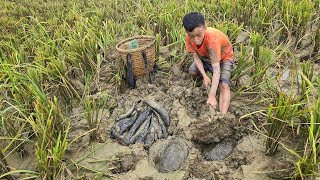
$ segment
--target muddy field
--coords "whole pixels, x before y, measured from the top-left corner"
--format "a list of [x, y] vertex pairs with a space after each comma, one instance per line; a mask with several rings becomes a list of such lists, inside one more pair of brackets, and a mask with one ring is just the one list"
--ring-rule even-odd
[[[101, 112], [97, 115], [102, 118], [97, 140], [90, 144], [89, 130], [88, 123], [84, 116], [85, 112], [83, 108], [76, 105], [69, 117], [72, 123], [68, 139], [71, 143], [67, 151], [62, 176], [69, 177], [73, 179], [162, 179], [245, 179], [249, 180], [264, 179], [275, 179], [290, 177], [295, 160], [287, 151], [280, 146], [275, 156], [265, 156], [265, 142], [266, 138], [262, 133], [258, 133], [252, 122], [259, 126], [264, 124], [263, 118], [257, 115], [239, 119], [244, 115], [264, 108], [251, 102], [258, 102], [259, 94], [244, 94], [236, 93], [238, 89], [236, 82], [232, 82], [232, 99], [228, 114], [223, 115], [206, 106], [207, 92], [201, 83], [193, 81], [187, 74], [188, 67], [192, 61], [187, 61], [181, 67], [175, 66], [169, 70], [159, 71], [155, 76], [155, 81], [149, 84], [146, 77], [138, 80], [136, 89], [129, 89], [127, 83], [123, 82], [119, 90], [114, 90], [107, 82], [110, 75], [107, 72], [119, 65], [116, 60], [114, 65], [104, 64], [101, 69], [99, 83], [93, 82], [90, 88], [92, 93], [91, 98], [99, 99], [104, 97], [99, 93], [93, 94], [99, 89], [110, 89], [113, 105], [110, 111]], [[110, 132], [119, 116], [127, 111], [138, 100], [154, 100], [168, 112], [171, 119], [170, 127], [168, 127], [169, 137], [158, 139], [150, 148], [146, 148], [141, 144], [133, 144], [129, 146], [122, 145], [110, 137]], [[9, 155], [9, 166], [18, 169], [36, 170], [36, 164], [33, 150], [31, 146], [25, 156], [14, 152]], [[271, 67], [267, 72], [267, 76], [281, 75], [280, 87], [284, 89], [290, 87], [290, 70], [284, 70], [281, 74], [280, 70]], [[75, 69], [69, 71], [76, 74], [72, 82], [81, 92], [84, 87], [82, 74]], [[173, 167], [168, 167], [163, 161], [165, 154], [169, 154], [168, 158], [174, 160], [170, 162]], [[250, 78], [246, 75], [237, 82], [243, 84]], [[115, 60], [119, 59], [116, 54], [109, 54], [107, 58]], [[316, 63], [314, 72], [318, 72], [319, 67]]]
[[[302, 1], [243, 0], [236, 3], [230, 0], [200, 1], [193, 0], [155, 1], [146, 0], [125, 2], [112, 0], [94, 1], [49, 1], [37, 0], [31, 1], [9, 0], [1, 2], [0, 15], [0, 37], [0, 93], [1, 122], [0, 131], [0, 178], [15, 179], [223, 179], [309, 179], [319, 179], [319, 148], [315, 148], [320, 141], [319, 113], [320, 103], [320, 54], [319, 1], [306, 0]], [[202, 12], [205, 17], [206, 25], [220, 30], [228, 36], [233, 46], [236, 65], [232, 74], [232, 100], [227, 116], [216, 112], [207, 106], [207, 90], [189, 77], [186, 72], [191, 63], [185, 47], [185, 31], [181, 22], [186, 12]], [[153, 83], [148, 83], [147, 78], [139, 79], [136, 89], [129, 89], [123, 80], [124, 68], [117, 45], [120, 41], [138, 35], [154, 35], [155, 58], [159, 68]], [[138, 100], [157, 103], [171, 118], [170, 126], [150, 104], [145, 120], [133, 132], [131, 126], [122, 135], [130, 138], [129, 143], [142, 139], [141, 132], [147, 132], [149, 138], [143, 139], [144, 143], [126, 146], [122, 138], [114, 139], [114, 128], [120, 133], [121, 129], [117, 125], [119, 118]], [[145, 112], [144, 104], [138, 103], [136, 114]], [[159, 127], [144, 131], [143, 126], [155, 127], [158, 122]], [[161, 134], [164, 125], [168, 132]], [[265, 154], [272, 154], [275, 149], [275, 155], [271, 156]]]
[[[168, 71], [158, 71], [153, 82], [149, 84], [146, 78], [137, 80], [137, 89], [129, 89], [124, 81], [119, 91], [111, 91], [112, 99], [115, 103], [111, 109], [104, 114], [98, 114], [102, 119], [102, 123], [99, 127], [99, 136], [96, 142], [90, 143], [87, 121], [84, 116], [85, 112], [82, 107], [75, 107], [69, 117], [72, 123], [68, 139], [71, 143], [66, 153], [63, 176], [74, 179], [164, 179], [277, 179], [290, 176], [295, 160], [287, 151], [280, 146], [275, 156], [265, 156], [265, 142], [266, 138], [262, 133], [258, 133], [252, 122], [258, 125], [264, 123], [263, 118], [257, 115], [247, 118], [239, 119], [244, 115], [262, 109], [262, 107], [251, 103], [257, 101], [258, 95], [234, 93], [238, 90], [235, 82], [232, 82], [232, 99], [228, 114], [224, 115], [211, 109], [206, 105], [207, 93], [203, 86], [198, 86], [187, 74], [187, 68], [190, 62], [186, 62], [182, 67], [174, 67]], [[110, 131], [118, 117], [129, 109], [137, 100], [153, 100], [163, 107], [170, 115], [171, 121], [169, 128], [169, 138], [158, 139], [150, 148], [146, 148], [141, 144], [133, 144], [129, 146], [122, 145], [110, 137]], [[35, 154], [30, 146], [27, 157], [16, 153], [9, 154], [9, 166], [18, 169], [36, 170]], [[170, 154], [174, 162], [174, 167], [167, 168], [165, 163], [161, 163], [166, 152]], [[105, 65], [101, 73], [100, 82], [108, 78], [104, 71], [113, 67]], [[113, 89], [104, 83], [99, 83], [98, 88], [92, 85], [92, 92], [99, 88]], [[288, 75], [284, 71], [281, 84], [287, 84]], [[97, 99], [104, 98], [99, 93], [91, 96]], [[277, 73], [277, 69], [271, 68], [269, 74]], [[82, 76], [75, 76], [75, 81], [80, 81]], [[116, 58], [115, 54], [110, 58]], [[314, 69], [319, 70], [318, 65]], [[245, 77], [240, 81], [246, 81]]]
[[[92, 171], [103, 172], [110, 170], [112, 179], [238, 179], [270, 179], [288, 176], [293, 162], [281, 147], [275, 157], [265, 156], [265, 137], [254, 132], [252, 123], [247, 119], [239, 120], [240, 116], [259, 108], [254, 106], [242, 105], [250, 98], [246, 96], [235, 95], [232, 100], [230, 110], [226, 116], [209, 108], [206, 104], [207, 95], [203, 86], [196, 87], [185, 71], [176, 69], [166, 74], [159, 72], [156, 76], [156, 80], [151, 84], [145, 79], [138, 80], [136, 89], [129, 89], [124, 86], [121, 93], [115, 96], [117, 104], [105, 117], [101, 126], [101, 135], [99, 143], [88, 144], [89, 136], [84, 136], [72, 145], [67, 155], [68, 159], [75, 163], [87, 177], [93, 177], [97, 174]], [[148, 149], [144, 148], [142, 144], [135, 144], [128, 146], [121, 145], [115, 140], [110, 138], [110, 130], [118, 116], [126, 112], [137, 100], [153, 99], [169, 112], [171, 119], [168, 138], [158, 140]], [[164, 173], [159, 164], [162, 153], [169, 143], [179, 144], [179, 148], [175, 150], [184, 153], [181, 162], [178, 166], [178, 170], [169, 170]], [[86, 121], [77, 116], [70, 134], [70, 139], [74, 138], [87, 131]], [[216, 152], [219, 145], [218, 151], [224, 155], [218, 160], [209, 153]], [[81, 109], [74, 109], [74, 115], [80, 115]], [[259, 116], [250, 120], [258, 122]], [[78, 170], [71, 167], [72, 172]]]
[[[206, 104], [206, 92], [203, 86], [197, 87], [184, 71], [166, 74], [159, 72], [156, 76], [156, 80], [151, 84], [144, 79], [138, 79], [136, 90], [123, 87], [122, 92], [116, 96], [116, 104], [112, 110], [105, 115], [101, 125], [99, 142], [89, 143], [89, 135], [84, 135], [88, 130], [87, 123], [83, 116], [83, 109], [75, 108], [71, 116], [73, 124], [69, 135], [71, 139], [79, 138], [70, 145], [66, 155], [67, 159], [65, 175], [73, 178], [80, 177], [84, 178], [113, 179], [230, 179], [269, 179], [287, 176], [293, 162], [291, 158], [281, 147], [275, 157], [265, 156], [265, 137], [254, 132], [252, 123], [246, 119], [239, 121], [239, 117], [258, 107], [241, 105], [250, 97], [237, 95], [233, 97], [231, 104], [230, 111], [227, 115], [223, 115], [210, 109]], [[149, 149], [144, 148], [142, 144], [135, 144], [128, 146], [122, 145], [110, 137], [110, 130], [118, 116], [125, 112], [139, 99], [151, 99], [157, 102], [170, 113], [171, 120], [168, 139], [158, 139]], [[170, 170], [166, 172], [159, 170], [159, 159], [168, 143], [180, 144], [184, 152], [184, 156], [177, 170]], [[33, 153], [29, 152], [27, 157], [21, 157], [15, 153], [11, 154], [10, 166], [19, 169], [35, 169], [36, 165], [34, 161]], [[218, 150], [224, 154], [221, 161], [211, 157], [210, 152], [215, 152], [219, 146]], [[257, 116], [256, 122], [260, 121]]]

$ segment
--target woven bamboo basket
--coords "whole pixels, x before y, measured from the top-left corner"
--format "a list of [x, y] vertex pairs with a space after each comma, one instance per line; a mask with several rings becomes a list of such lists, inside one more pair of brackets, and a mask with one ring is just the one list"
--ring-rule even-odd
[[[147, 60], [148, 61], [149, 71], [152, 73], [155, 62], [155, 37], [153, 36], [139, 35], [140, 36], [135, 36], [125, 39], [121, 41], [116, 45], [116, 49], [120, 52], [123, 65], [125, 65], [127, 60], [127, 54], [130, 53], [131, 55], [131, 61], [133, 72], [136, 77], [136, 78], [140, 78], [146, 75], [145, 65], [144, 62], [142, 54], [143, 50], [146, 54]], [[132, 49], [128, 49], [128, 46], [132, 40], [134, 40], [135, 39], [137, 40], [139, 44], [139, 48]]]

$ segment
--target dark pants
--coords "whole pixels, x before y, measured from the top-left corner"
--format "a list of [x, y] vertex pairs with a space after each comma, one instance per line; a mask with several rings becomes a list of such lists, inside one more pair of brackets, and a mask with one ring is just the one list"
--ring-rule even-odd
[[[220, 79], [220, 83], [226, 83], [230, 85], [231, 73], [233, 70], [233, 64], [234, 64], [233, 60], [229, 61], [226, 61], [220, 62], [220, 72], [221, 70]], [[213, 68], [211, 63], [207, 61], [201, 60], [205, 71], [206, 72], [210, 71], [209, 72], [213, 73]], [[193, 62], [189, 69], [189, 71], [194, 72], [196, 74], [201, 75], [201, 74], [196, 65], [195, 62]]]

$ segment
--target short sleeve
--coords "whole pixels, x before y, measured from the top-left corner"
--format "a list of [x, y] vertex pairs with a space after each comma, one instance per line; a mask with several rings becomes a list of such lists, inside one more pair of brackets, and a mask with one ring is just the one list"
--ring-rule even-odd
[[[218, 41], [212, 40], [214, 41], [209, 41], [207, 45], [207, 50], [209, 54], [210, 58], [211, 61], [213, 57], [210, 56], [215, 56], [215, 58], [219, 61], [221, 61], [221, 45], [220, 41]], [[209, 52], [211, 51], [214, 53]]]

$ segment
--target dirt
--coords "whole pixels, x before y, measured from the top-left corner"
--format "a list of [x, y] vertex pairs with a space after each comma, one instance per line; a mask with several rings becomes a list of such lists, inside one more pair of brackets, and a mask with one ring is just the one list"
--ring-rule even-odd
[[[234, 97], [230, 107], [230, 111], [227, 115], [223, 115], [209, 108], [205, 103], [207, 95], [204, 88], [194, 86], [193, 82], [185, 73], [176, 68], [174, 73], [164, 74], [158, 73], [155, 81], [151, 84], [144, 79], [138, 80], [136, 89], [129, 89], [123, 86], [122, 93], [115, 97], [117, 104], [107, 116], [102, 126], [104, 130], [102, 135], [105, 140], [103, 143], [95, 143], [80, 150], [78, 154], [71, 153], [72, 157], [75, 161], [81, 159], [81, 166], [89, 169], [93, 169], [105, 172], [109, 170], [111, 176], [104, 178], [121, 179], [213, 179], [219, 178], [228, 179], [269, 179], [287, 176], [290, 171], [272, 172], [279, 169], [285, 169], [290, 168], [292, 164], [290, 158], [283, 149], [280, 149], [276, 156], [271, 157], [265, 155], [264, 150], [265, 150], [264, 137], [252, 132], [252, 125], [245, 121], [239, 121], [239, 117], [247, 113], [248, 109], [241, 106], [242, 100], [249, 97]], [[113, 125], [116, 118], [130, 108], [132, 104], [140, 99], [151, 99], [157, 102], [168, 111], [172, 120], [169, 129], [169, 135], [168, 139], [182, 138], [188, 143], [188, 155], [179, 170], [166, 173], [159, 172], [155, 163], [155, 157], [164, 145], [158, 145], [167, 140], [159, 140], [152, 145], [149, 149], [144, 149], [142, 144], [137, 144], [126, 146], [118, 144], [115, 140], [111, 140], [109, 136], [109, 130]], [[204, 152], [207, 148], [224, 140], [226, 138], [232, 138], [235, 142], [235, 147], [229, 155], [225, 159], [217, 161], [207, 161], [204, 156]], [[106, 161], [93, 164], [89, 161], [101, 159]], [[96, 147], [96, 150], [90, 155], [83, 159], [88, 154], [92, 152]]]
[[[89, 143], [87, 123], [83, 116], [83, 108], [73, 108], [72, 119], [72, 126], [68, 139], [78, 139], [70, 145], [66, 154], [67, 162], [71, 162], [69, 167], [70, 171], [79, 176], [90, 178], [99, 177], [99, 179], [213, 179], [219, 178], [226, 179], [269, 179], [287, 176], [290, 171], [286, 170], [279, 172], [273, 172], [279, 169], [290, 169], [294, 161], [281, 147], [275, 157], [265, 156], [265, 137], [253, 132], [252, 124], [248, 121], [238, 119], [243, 115], [259, 108], [254, 106], [243, 106], [242, 103], [250, 97], [233, 96], [230, 107], [230, 111], [226, 116], [209, 108], [206, 104], [207, 96], [206, 91], [202, 86], [198, 87], [194, 86], [194, 82], [180, 68], [176, 68], [168, 74], [159, 72], [156, 76], [156, 80], [152, 83], [148, 83], [146, 79], [138, 79], [136, 90], [122, 87], [120, 94], [114, 96], [116, 104], [108, 113], [104, 115], [99, 130], [100, 136], [98, 142]], [[188, 145], [188, 155], [179, 170], [161, 174], [157, 169], [155, 162], [155, 156], [162, 146], [156, 145], [166, 140], [158, 140], [149, 149], [145, 149], [142, 144], [135, 144], [128, 146], [121, 145], [109, 137], [109, 130], [114, 124], [116, 118], [125, 112], [139, 99], [151, 99], [155, 101], [168, 111], [171, 118], [171, 123], [169, 127], [169, 139], [182, 138]], [[208, 161], [204, 156], [204, 150], [222, 141], [226, 138], [230, 138], [235, 141], [235, 146], [231, 153], [224, 160]], [[23, 163], [10, 162], [10, 166], [24, 169], [23, 164], [28, 164], [28, 159], [24, 160], [15, 156], [18, 162], [23, 161]]]

